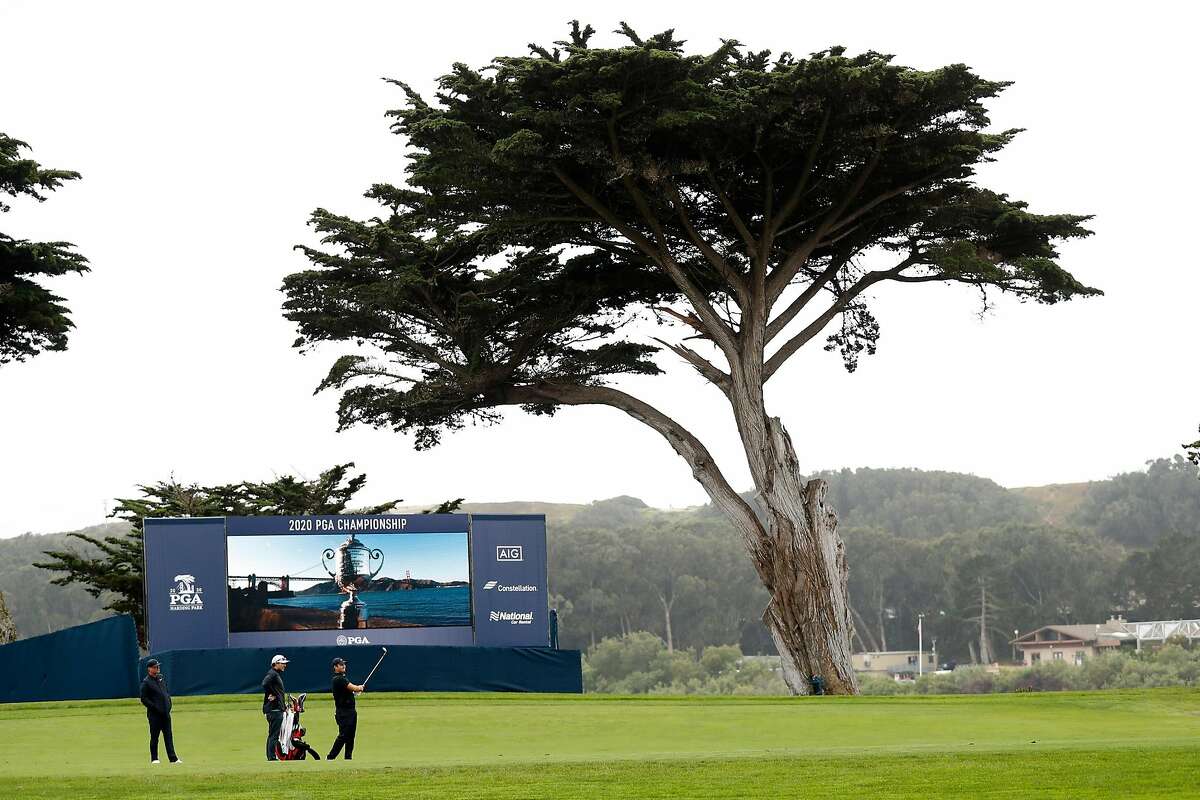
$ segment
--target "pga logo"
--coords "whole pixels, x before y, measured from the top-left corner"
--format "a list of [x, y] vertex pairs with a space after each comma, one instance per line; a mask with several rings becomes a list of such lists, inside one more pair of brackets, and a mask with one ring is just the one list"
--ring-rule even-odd
[[361, 636], [353, 635], [349, 636], [345, 635], [338, 635], [335, 640], [337, 646], [370, 644], [369, 639], [365, 636]]
[[198, 611], [203, 609], [202, 588], [196, 585], [195, 577], [189, 574], [182, 574], [174, 576], [172, 589], [169, 595], [169, 611]]
[[519, 545], [501, 545], [496, 547], [496, 560], [499, 562], [523, 562], [523, 547]]

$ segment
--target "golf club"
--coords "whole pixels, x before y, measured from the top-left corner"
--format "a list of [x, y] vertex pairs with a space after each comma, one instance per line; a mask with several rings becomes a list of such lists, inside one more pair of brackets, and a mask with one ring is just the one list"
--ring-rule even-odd
[[380, 658], [364, 680], [362, 685], [365, 687], [370, 678], [374, 673], [383, 660], [387, 656], [388, 651], [386, 647], [382, 647], [382, 654]]

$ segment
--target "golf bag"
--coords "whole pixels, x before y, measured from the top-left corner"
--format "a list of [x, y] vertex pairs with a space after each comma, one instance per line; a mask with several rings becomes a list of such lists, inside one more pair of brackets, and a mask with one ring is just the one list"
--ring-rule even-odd
[[303, 740], [306, 731], [301, 722], [301, 716], [304, 710], [305, 693], [296, 697], [288, 696], [279, 738], [276, 744], [276, 755], [281, 760], [302, 760], [310, 755], [316, 760], [321, 760], [318, 752]]

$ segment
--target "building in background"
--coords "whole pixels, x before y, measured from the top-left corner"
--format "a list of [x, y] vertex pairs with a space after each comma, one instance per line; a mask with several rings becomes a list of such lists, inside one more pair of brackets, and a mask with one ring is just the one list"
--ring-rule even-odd
[[1171, 639], [1178, 638], [1192, 642], [1200, 641], [1200, 620], [1185, 620], [1138, 622], [1128, 622], [1120, 617], [1115, 617], [1102, 624], [1047, 625], [1013, 639], [1009, 643], [1021, 652], [1025, 666], [1043, 663], [1062, 662], [1079, 665], [1101, 653], [1115, 651], [1124, 646], [1140, 650], [1144, 647], [1157, 647]]
[[[873, 675], [891, 678], [895, 680], [914, 680], [920, 672], [931, 673], [937, 670], [936, 653], [928, 650], [922, 653], [918, 651], [885, 651], [852, 653], [852, 666], [859, 675]], [[925, 664], [920, 663], [923, 658]]]

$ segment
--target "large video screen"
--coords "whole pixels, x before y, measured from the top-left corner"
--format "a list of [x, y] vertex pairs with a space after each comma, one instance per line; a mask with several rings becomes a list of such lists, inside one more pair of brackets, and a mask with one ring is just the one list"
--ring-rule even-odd
[[465, 531], [445, 533], [399, 533], [248, 535], [227, 536], [227, 565], [230, 632], [290, 631], [422, 627], [471, 626], [469, 535]]

